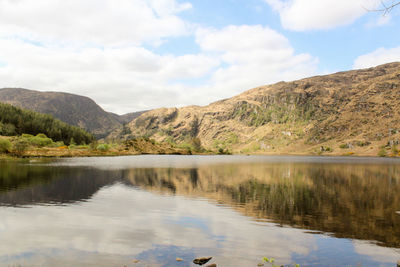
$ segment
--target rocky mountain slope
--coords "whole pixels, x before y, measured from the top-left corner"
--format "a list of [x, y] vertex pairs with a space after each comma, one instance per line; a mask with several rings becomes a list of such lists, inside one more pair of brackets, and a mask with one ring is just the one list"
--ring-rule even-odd
[[128, 124], [120, 135], [126, 138], [138, 136], [147, 136], [159, 141], [166, 141], [179, 143], [192, 142], [194, 138], [199, 139], [204, 147], [215, 150], [248, 153], [294, 153], [299, 154], [320, 153], [376, 155], [380, 151], [384, 153], [396, 153], [396, 145], [400, 138], [400, 62], [382, 65], [374, 68], [341, 72], [329, 75], [313, 77], [291, 82], [281, 82], [252, 89], [232, 98], [216, 102], [204, 107], [194, 106], [179, 108], [163, 108], [146, 112]]
[[[50, 114], [59, 119], [69, 124], [78, 126], [93, 133], [96, 137], [101, 138], [105, 136], [112, 131], [122, 127], [123, 122], [128, 121], [125, 117], [110, 113], [105, 111], [91, 99], [87, 97], [66, 93], [56, 92], [42, 92], [18, 88], [5, 88], [0, 90], [0, 102], [8, 103], [8, 104], [42, 113]], [[135, 113], [134, 116], [129, 118], [135, 118]]]

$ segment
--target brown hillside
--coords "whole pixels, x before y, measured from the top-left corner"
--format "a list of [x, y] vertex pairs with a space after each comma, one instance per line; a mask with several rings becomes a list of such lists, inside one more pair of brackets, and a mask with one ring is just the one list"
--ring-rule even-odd
[[129, 131], [124, 131], [125, 138], [133, 136], [148, 136], [159, 141], [188, 142], [197, 136], [205, 148], [212, 149], [224, 148], [237, 153], [318, 153], [375, 155], [385, 146], [388, 154], [397, 152], [395, 145], [400, 138], [400, 62], [383, 65], [373, 68], [343, 72], [322, 76], [313, 77], [291, 82], [282, 82], [252, 89], [232, 98], [216, 102], [204, 107], [192, 106], [181, 108], [164, 108], [146, 112], [128, 124]]

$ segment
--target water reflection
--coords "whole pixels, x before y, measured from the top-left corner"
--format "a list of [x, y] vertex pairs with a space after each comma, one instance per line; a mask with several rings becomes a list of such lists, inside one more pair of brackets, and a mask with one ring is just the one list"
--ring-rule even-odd
[[[24, 266], [37, 266], [39, 262], [44, 266], [130, 266], [134, 258], [142, 260], [143, 266], [191, 266], [190, 261], [194, 256], [213, 255], [220, 266], [256, 266], [262, 256], [275, 256], [280, 262], [288, 264], [295, 261], [304, 265], [347, 266], [392, 265], [400, 256], [400, 234], [400, 216], [394, 213], [400, 209], [400, 165], [393, 161], [376, 164], [357, 162], [353, 164], [342, 162], [329, 163], [318, 160], [274, 161], [251, 160], [252, 157], [245, 157], [242, 162], [228, 163], [225, 156], [219, 163], [218, 158], [212, 158], [212, 164], [207, 164], [203, 158], [200, 162], [187, 157], [171, 157], [173, 164], [165, 164], [167, 158], [161, 157], [164, 165], [142, 168], [136, 162], [138, 157], [122, 158], [123, 164], [106, 171], [101, 163], [104, 159], [89, 159], [96, 164], [83, 164], [78, 158], [47, 164], [25, 164], [0, 162], [0, 204], [7, 207], [0, 207], [0, 265], [18, 263]], [[159, 157], [144, 157], [154, 165]], [[175, 257], [182, 257], [185, 262], [177, 263]], [[135, 167], [129, 168], [129, 159]], [[174, 166], [178, 161], [181, 166]]]
[[254, 217], [267, 219], [279, 224], [284, 224], [306, 229], [321, 231], [331, 233], [333, 236], [377, 241], [381, 246], [400, 247], [400, 217], [396, 212], [400, 207], [400, 166], [364, 165], [302, 164], [238, 164], [230, 165], [200, 167], [196, 169], [131, 169], [124, 175], [133, 185], [140, 186], [148, 190], [168, 191], [175, 194], [193, 196], [201, 196], [231, 205], [246, 215]]
[[7, 162], [0, 162], [0, 205], [16, 206], [38, 204], [64, 204], [87, 200], [102, 187], [122, 179], [122, 171], [105, 172], [97, 169], [83, 167], [79, 168], [60, 167], [58, 168], [42, 165], [22, 164]]

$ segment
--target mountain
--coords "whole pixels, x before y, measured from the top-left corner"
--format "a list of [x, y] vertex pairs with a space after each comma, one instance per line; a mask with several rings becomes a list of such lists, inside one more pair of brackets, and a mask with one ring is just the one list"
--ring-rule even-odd
[[110, 132], [123, 126], [119, 119], [117, 114], [111, 114], [105, 111], [91, 99], [87, 97], [67, 93], [55, 92], [42, 92], [18, 88], [5, 88], [0, 90], [0, 102], [2, 102], [26, 109], [42, 113], [50, 114], [64, 122], [73, 125], [78, 126], [93, 133], [97, 138], [101, 138], [105, 136]]
[[138, 117], [142, 114], [148, 111], [148, 110], [144, 111], [141, 111], [128, 113], [121, 115], [116, 114], [111, 112], [108, 112], [113, 118], [122, 124], [124, 124], [128, 123], [134, 119]]
[[400, 138], [400, 63], [396, 62], [366, 69], [341, 72], [329, 75], [318, 76], [290, 82], [281, 82], [252, 89], [232, 98], [219, 101], [206, 106], [191, 106], [180, 108], [161, 108], [144, 113], [129, 123], [120, 135], [126, 138], [138, 136], [147, 136], [159, 141], [167, 141], [179, 143], [190, 142], [196, 138], [206, 148], [215, 150], [248, 153], [289, 153], [304, 154], [317, 153], [375, 155], [381, 150], [385, 153], [397, 153], [396, 148]]

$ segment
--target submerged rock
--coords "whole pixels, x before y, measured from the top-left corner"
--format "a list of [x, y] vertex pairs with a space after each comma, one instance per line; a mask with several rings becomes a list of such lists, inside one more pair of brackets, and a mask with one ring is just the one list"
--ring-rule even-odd
[[212, 257], [204, 257], [200, 258], [197, 258], [193, 260], [193, 263], [200, 265], [203, 265], [212, 259]]

